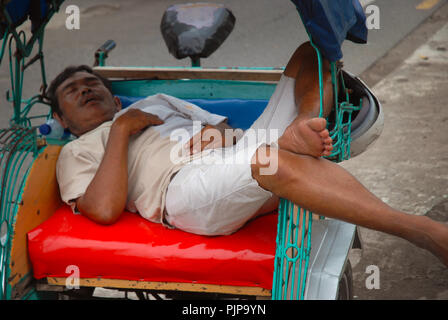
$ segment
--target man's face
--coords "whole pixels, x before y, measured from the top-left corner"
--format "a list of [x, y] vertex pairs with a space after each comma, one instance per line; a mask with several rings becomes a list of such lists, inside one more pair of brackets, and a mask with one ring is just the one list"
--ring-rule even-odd
[[110, 92], [104, 85], [101, 80], [94, 75], [84, 71], [77, 72], [63, 82], [56, 90], [56, 96], [58, 100], [61, 112], [61, 116], [54, 114], [54, 117], [61, 122], [62, 126], [69, 129], [74, 135], [78, 136], [96, 128], [104, 122], [112, 120], [116, 112], [121, 109], [121, 103], [119, 98], [113, 96]]

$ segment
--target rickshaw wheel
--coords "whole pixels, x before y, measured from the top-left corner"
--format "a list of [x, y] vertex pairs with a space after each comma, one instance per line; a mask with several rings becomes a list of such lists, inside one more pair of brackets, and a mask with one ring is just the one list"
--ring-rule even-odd
[[349, 260], [347, 260], [343, 275], [342, 276], [339, 282], [339, 286], [337, 300], [352, 300], [353, 298], [353, 279], [352, 268]]
[[95, 288], [93, 287], [80, 287], [82, 288], [67, 291], [58, 293], [58, 300], [83, 300], [92, 299]]

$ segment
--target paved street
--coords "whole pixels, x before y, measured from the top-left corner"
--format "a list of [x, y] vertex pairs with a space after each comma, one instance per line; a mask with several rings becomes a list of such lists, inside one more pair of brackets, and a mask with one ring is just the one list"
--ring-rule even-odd
[[[425, 214], [442, 221], [448, 221], [448, 150], [446, 145], [448, 114], [446, 92], [448, 85], [448, 2], [444, 0], [361, 0], [363, 6], [376, 5], [380, 10], [380, 30], [370, 30], [368, 45], [357, 45], [347, 42], [344, 46], [344, 60], [346, 69], [361, 76], [378, 96], [383, 104], [386, 116], [384, 133], [373, 148], [364, 154], [342, 165], [385, 202], [396, 208], [421, 215]], [[188, 66], [190, 62], [186, 59], [179, 61], [169, 54], [160, 32], [160, 20], [167, 5], [189, 1], [143, 0], [71, 0], [65, 2], [61, 11], [50, 24], [46, 36], [45, 51], [48, 80], [52, 79], [61, 69], [70, 64], [93, 64], [94, 51], [106, 40], [113, 39], [118, 43], [107, 61], [108, 65]], [[354, 266], [355, 294], [358, 299], [448, 299], [448, 270], [431, 255], [397, 238], [362, 229], [365, 248], [361, 260], [355, 251], [351, 258]], [[235, 29], [223, 45], [209, 58], [202, 61], [203, 67], [234, 66], [259, 67], [265, 66], [284, 67], [295, 47], [308, 39], [293, 4], [286, 0], [230, 0], [209, 2], [226, 3], [236, 16]], [[9, 88], [8, 60], [6, 56], [0, 67], [0, 127], [7, 127], [12, 113], [3, 96]], [[66, 30], [65, 25], [65, 7], [72, 3], [81, 8], [81, 25], [79, 30]], [[381, 272], [381, 289], [368, 291], [365, 286], [366, 267], [370, 265], [377, 265]], [[40, 85], [37, 65], [32, 67], [25, 80], [24, 96], [28, 97], [36, 92]]]
[[[385, 125], [382, 135], [369, 151], [342, 164], [377, 196], [394, 208], [418, 215], [424, 215], [448, 224], [448, 147], [445, 140], [448, 135], [448, 115], [446, 91], [448, 85], [448, 5], [445, 6], [378, 62], [363, 74], [371, 83], [382, 77], [373, 87], [383, 106], [385, 114]], [[354, 269], [355, 293], [358, 299], [448, 299], [448, 269], [433, 256], [424, 250], [420, 249], [401, 239], [381, 233], [361, 228], [361, 234], [365, 245], [360, 262], [356, 250], [352, 254], [352, 262], [359, 262]], [[372, 265], [378, 267], [380, 272], [380, 288], [368, 290], [366, 285], [369, 275], [365, 270]], [[420, 45], [403, 61], [397, 64], [395, 60], [417, 42], [424, 38], [424, 44]], [[384, 70], [394, 63], [393, 71], [384, 77]]]

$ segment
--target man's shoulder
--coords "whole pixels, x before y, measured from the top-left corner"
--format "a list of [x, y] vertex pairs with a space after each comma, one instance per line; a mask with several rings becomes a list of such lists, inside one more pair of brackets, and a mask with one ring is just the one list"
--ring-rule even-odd
[[101, 124], [97, 127], [83, 134], [75, 139], [71, 141], [67, 144], [65, 145], [70, 145], [71, 147], [79, 145], [82, 145], [90, 143], [98, 143], [98, 140], [102, 140], [106, 139], [107, 140], [111, 126], [113, 122], [111, 121], [106, 121]]
[[59, 165], [64, 162], [71, 158], [75, 157], [79, 154], [83, 152], [84, 148], [82, 143], [80, 143], [79, 138], [76, 139], [71, 141], [65, 144], [62, 148], [58, 158], [58, 165]]
[[101, 150], [103, 150], [107, 141], [112, 121], [107, 121], [96, 128], [84, 134], [65, 144], [61, 151], [61, 156], [74, 156], [78, 155], [82, 153], [96, 153]]
[[101, 124], [95, 128], [83, 134], [73, 141], [82, 141], [87, 140], [94, 139], [99, 135], [106, 133], [108, 134], [108, 133], [113, 122], [112, 120], [110, 121], [106, 121]]

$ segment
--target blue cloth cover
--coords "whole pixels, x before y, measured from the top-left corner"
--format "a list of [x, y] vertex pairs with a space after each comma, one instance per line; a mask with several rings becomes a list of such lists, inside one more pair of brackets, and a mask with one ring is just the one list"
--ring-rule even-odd
[[[261, 114], [267, 105], [268, 100], [256, 99], [252, 100], [234, 99], [184, 99], [184, 100], [194, 104], [210, 112], [228, 117], [227, 123], [234, 128], [240, 128], [244, 130], [248, 129], [252, 124]], [[133, 103], [144, 98], [145, 97], [134, 97], [117, 95], [120, 99], [122, 103], [122, 107], [126, 108]]]
[[342, 53], [341, 46], [344, 40], [347, 39], [357, 43], [366, 43], [368, 31], [365, 23], [366, 19], [363, 9], [358, 0], [291, 0], [296, 6], [303, 21], [305, 27], [308, 31], [313, 41], [320, 50], [324, 57], [332, 62], [342, 59]]
[[[47, 0], [12, 0], [6, 4], [5, 8], [11, 18], [12, 24], [11, 28], [15, 28], [20, 25], [29, 18], [32, 22], [32, 31], [34, 32], [48, 13], [49, 8]], [[6, 21], [0, 21], [0, 30], [6, 29]], [[0, 37], [3, 37], [3, 32], [0, 32]]]
[[[27, 18], [29, 13], [30, 7], [30, 0], [13, 0], [6, 4], [6, 10], [8, 13], [11, 19], [14, 26], [17, 26], [24, 22]], [[5, 23], [7, 22], [3, 21], [1, 22], [7, 24]]]

